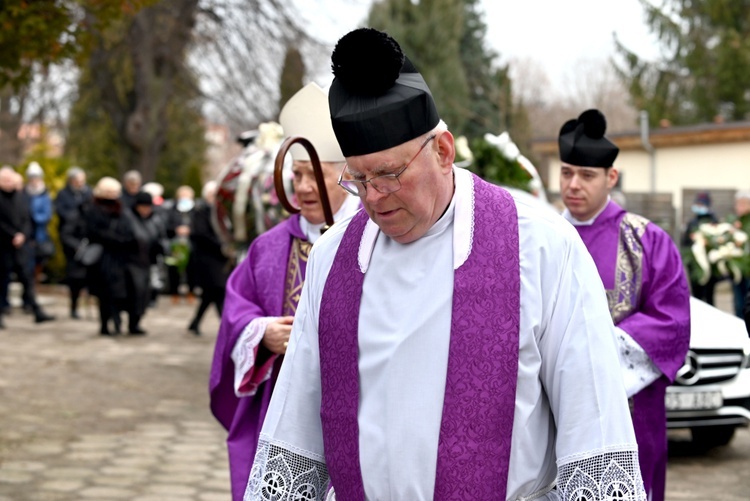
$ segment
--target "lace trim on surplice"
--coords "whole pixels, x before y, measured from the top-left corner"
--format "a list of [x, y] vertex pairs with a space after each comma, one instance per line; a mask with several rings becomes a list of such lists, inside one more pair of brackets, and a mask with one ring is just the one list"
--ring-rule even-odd
[[266, 440], [260, 439], [243, 501], [326, 501], [329, 479], [328, 471], [324, 462], [308, 457], [304, 451], [288, 448], [270, 443]]
[[557, 499], [561, 501], [646, 501], [646, 496], [640, 471], [637, 449], [633, 446], [609, 447], [590, 455], [581, 454], [561, 459], [558, 463], [558, 478], [557, 489], [555, 493]]

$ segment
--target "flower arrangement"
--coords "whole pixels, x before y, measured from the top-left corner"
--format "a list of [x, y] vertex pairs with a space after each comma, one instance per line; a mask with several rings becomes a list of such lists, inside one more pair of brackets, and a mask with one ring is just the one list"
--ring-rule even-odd
[[712, 277], [716, 279], [730, 278], [736, 283], [749, 274], [750, 270], [750, 256], [748, 244], [748, 234], [729, 223], [703, 223], [691, 236], [693, 243], [685, 257], [691, 279], [704, 286]]

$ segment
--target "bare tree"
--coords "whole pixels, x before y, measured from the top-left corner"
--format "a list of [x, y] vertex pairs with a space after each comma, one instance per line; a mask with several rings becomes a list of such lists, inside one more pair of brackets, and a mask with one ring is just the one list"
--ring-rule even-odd
[[14, 89], [9, 83], [0, 90], [0, 164], [17, 164], [21, 161], [23, 152], [23, 146], [19, 136], [19, 132], [22, 124], [27, 92], [26, 88]]
[[0, 89], [0, 163], [19, 164], [24, 160], [25, 153], [31, 146], [48, 140], [47, 133], [51, 131], [62, 133], [74, 85], [76, 70], [71, 61], [63, 61], [59, 63], [47, 66], [36, 64], [30, 70], [28, 79], [23, 84], [15, 87], [8, 85]]
[[514, 98], [523, 105], [529, 118], [534, 137], [556, 137], [561, 126], [568, 120], [576, 117], [583, 111], [590, 108], [599, 108], [607, 118], [609, 133], [628, 130], [632, 130], [637, 127], [637, 112], [629, 102], [629, 95], [618, 78], [610, 62], [603, 60], [583, 59], [574, 64], [561, 80], [562, 85], [554, 88], [544, 68], [534, 59], [521, 59], [510, 62], [511, 73], [514, 84]]
[[[139, 170], [147, 181], [154, 179], [156, 167], [167, 140], [167, 111], [177, 80], [186, 78], [185, 55], [191, 39], [199, 0], [164, 0], [137, 13], [126, 28], [125, 36], [118, 39], [113, 37], [114, 29], [95, 33], [96, 44], [90, 53], [89, 70], [95, 83], [101, 92], [101, 102], [112, 122], [122, 144], [127, 146], [126, 153], [118, 157], [120, 173], [130, 169]], [[133, 73], [131, 82], [120, 72], [129, 70]], [[96, 19], [91, 18], [90, 26], [96, 26]], [[122, 65], [124, 55], [130, 64]], [[94, 16], [89, 10], [86, 15]]]
[[224, 120], [236, 131], [255, 127], [259, 122], [275, 119], [278, 113], [280, 73], [287, 48], [293, 46], [301, 53], [304, 60], [316, 60], [322, 52], [326, 51], [324, 44], [306, 33], [300, 23], [300, 18], [291, 2], [276, 0], [206, 0], [201, 2], [190, 59], [191, 65], [199, 76], [202, 91], [209, 105], [208, 112], [210, 117]]

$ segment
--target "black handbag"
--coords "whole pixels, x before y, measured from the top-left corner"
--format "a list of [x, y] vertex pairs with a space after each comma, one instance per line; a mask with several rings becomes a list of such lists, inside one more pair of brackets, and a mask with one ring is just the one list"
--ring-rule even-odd
[[42, 261], [51, 258], [55, 253], [55, 247], [54, 243], [50, 240], [44, 240], [46, 241], [36, 242], [35, 248], [34, 250], [37, 261]]
[[92, 243], [87, 239], [84, 238], [78, 248], [74, 256], [74, 260], [85, 266], [91, 266], [99, 262], [101, 259], [103, 251], [103, 246], [98, 243]]

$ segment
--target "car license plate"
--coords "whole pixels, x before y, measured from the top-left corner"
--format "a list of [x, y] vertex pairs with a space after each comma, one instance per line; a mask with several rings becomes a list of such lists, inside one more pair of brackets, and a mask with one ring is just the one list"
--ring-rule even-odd
[[717, 409], [723, 406], [723, 398], [720, 391], [692, 391], [688, 392], [682, 391], [668, 391], [666, 394], [666, 410], [698, 410]]

